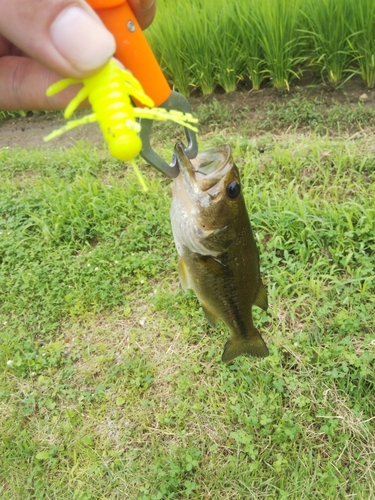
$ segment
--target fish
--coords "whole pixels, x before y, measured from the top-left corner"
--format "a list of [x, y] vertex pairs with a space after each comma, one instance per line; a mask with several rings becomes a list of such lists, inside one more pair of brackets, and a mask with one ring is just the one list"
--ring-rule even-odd
[[170, 214], [173, 235], [178, 257], [178, 271], [183, 290], [192, 289], [195, 293], [210, 325], [215, 328], [220, 318], [229, 329], [230, 336], [224, 347], [222, 361], [228, 363], [242, 354], [265, 358], [270, 353], [260, 333], [253, 323], [252, 306], [255, 305], [266, 311], [268, 307], [267, 292], [260, 275], [259, 253], [253, 234], [242, 191], [239, 171], [233, 160], [230, 145], [221, 145], [200, 153], [195, 159], [191, 160], [187, 157], [182, 143], [176, 143], [174, 155], [180, 171], [172, 186], [172, 200]]

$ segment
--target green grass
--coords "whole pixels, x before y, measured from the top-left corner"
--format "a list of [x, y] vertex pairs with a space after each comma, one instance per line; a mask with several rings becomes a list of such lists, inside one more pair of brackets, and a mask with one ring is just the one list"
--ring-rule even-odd
[[156, 19], [146, 34], [170, 82], [181, 92], [187, 95], [198, 88], [203, 94], [210, 94], [219, 86], [227, 92], [233, 91], [239, 81], [249, 78], [253, 89], [258, 89], [264, 79], [277, 89], [289, 89], [291, 82], [303, 74], [316, 75], [335, 86], [340, 85], [355, 74], [359, 74], [366, 85], [373, 88], [375, 75], [375, 48], [374, 35], [375, 12], [372, 0], [240, 0], [236, 2], [200, 0], [193, 2], [182, 0], [171, 2], [159, 0]]
[[[213, 97], [208, 103], [199, 105], [196, 111], [200, 126], [209, 130], [210, 135], [215, 135], [222, 141], [226, 141], [232, 130], [238, 131], [236, 142], [247, 142], [249, 137], [257, 136], [266, 132], [275, 132], [280, 133], [293, 131], [304, 132], [312, 132], [321, 136], [340, 136], [343, 132], [350, 137], [360, 139], [367, 134], [371, 136], [375, 123], [375, 111], [372, 106], [360, 98], [356, 102], [350, 103], [348, 98], [337, 100], [329, 93], [319, 92], [315, 88], [310, 96], [308, 90], [300, 91], [293, 91], [292, 95], [287, 93], [279, 95], [277, 99], [261, 101], [258, 104], [256, 99], [252, 102], [242, 98], [230, 105], [223, 105], [219, 97]], [[173, 134], [169, 137], [172, 142], [178, 140], [178, 136]], [[237, 105], [242, 100], [245, 104]], [[160, 127], [156, 123], [156, 128]]]
[[[89, 145], [79, 145], [71, 150], [0, 150], [0, 364], [0, 492], [3, 499], [205, 499], [367, 499], [375, 497], [374, 378], [375, 350], [374, 318], [375, 214], [375, 165], [371, 129], [361, 135], [315, 134], [316, 123], [301, 129], [291, 112], [298, 104], [285, 105], [284, 111], [268, 109], [269, 117], [276, 125], [284, 115], [296, 127], [280, 133], [261, 132], [253, 138], [252, 124], [240, 120], [236, 128], [226, 127], [229, 114], [216, 105], [198, 111], [203, 121], [201, 150], [225, 142], [232, 144], [234, 157], [242, 173], [244, 193], [261, 256], [261, 270], [268, 289], [270, 308], [268, 314], [254, 310], [255, 320], [269, 345], [271, 355], [263, 360], [241, 357], [228, 367], [219, 360], [228, 333], [223, 325], [215, 331], [208, 326], [194, 294], [181, 292], [178, 282], [175, 253], [169, 222], [170, 182], [143, 166], [151, 190], [144, 195], [131, 169]], [[155, 137], [167, 147], [174, 130], [167, 128], [167, 132]], [[313, 104], [299, 103], [309, 116], [320, 115]], [[363, 116], [345, 106], [340, 119], [351, 129], [344, 116]]]

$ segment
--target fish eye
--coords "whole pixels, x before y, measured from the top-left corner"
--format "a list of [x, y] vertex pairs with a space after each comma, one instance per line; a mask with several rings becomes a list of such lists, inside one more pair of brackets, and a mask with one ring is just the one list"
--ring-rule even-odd
[[237, 198], [241, 191], [241, 187], [239, 182], [235, 181], [233, 181], [227, 186], [226, 190], [227, 194], [230, 199], [233, 199]]

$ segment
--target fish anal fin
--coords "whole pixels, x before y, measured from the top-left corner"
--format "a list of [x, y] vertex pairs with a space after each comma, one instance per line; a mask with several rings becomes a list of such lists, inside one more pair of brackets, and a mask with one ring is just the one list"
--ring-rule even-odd
[[222, 357], [222, 362], [229, 362], [236, 358], [237, 356], [245, 354], [250, 355], [256, 357], [267, 357], [269, 354], [268, 348], [257, 330], [255, 330], [254, 334], [250, 337], [237, 340], [229, 339], [225, 345]]
[[205, 305], [201, 304], [206, 318], [208, 322], [212, 328], [216, 328], [218, 323], [218, 319], [220, 319], [208, 309]]
[[179, 255], [178, 258], [178, 271], [181, 284], [182, 287], [185, 292], [189, 288], [189, 280], [187, 268], [183, 258]]
[[262, 282], [260, 282], [254, 304], [255, 305], [259, 307], [265, 311], [267, 310], [268, 306], [267, 292], [265, 287]]

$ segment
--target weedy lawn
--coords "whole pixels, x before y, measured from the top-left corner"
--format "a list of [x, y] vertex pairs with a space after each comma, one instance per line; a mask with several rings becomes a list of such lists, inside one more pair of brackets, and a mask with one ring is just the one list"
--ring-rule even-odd
[[[114, 499], [154, 500], [159, 499], [366, 499], [375, 498], [375, 345], [374, 322], [375, 286], [375, 176], [373, 115], [341, 106], [339, 118], [322, 118], [314, 104], [296, 100], [293, 105], [266, 109], [263, 122], [282, 127], [277, 133], [253, 129], [251, 119], [228, 127], [228, 113], [214, 103], [199, 109], [202, 124], [201, 149], [228, 142], [242, 174], [244, 192], [261, 256], [261, 269], [268, 289], [270, 306], [268, 315], [254, 308], [255, 319], [272, 353], [264, 361], [242, 357], [227, 366], [219, 361], [227, 333], [223, 325], [216, 331], [209, 327], [192, 292], [184, 294], [179, 287], [174, 247], [169, 222], [170, 182], [143, 166], [150, 190], [143, 194], [131, 170], [90, 145], [80, 144], [69, 150], [0, 150], [0, 441], [0, 496], [4, 499]], [[168, 125], [157, 142], [162, 149], [174, 139], [174, 127]], [[316, 117], [314, 128], [290, 127], [307, 114], [306, 124]], [[335, 134], [321, 133], [323, 124], [341, 123]], [[352, 123], [359, 125], [353, 134]]]

